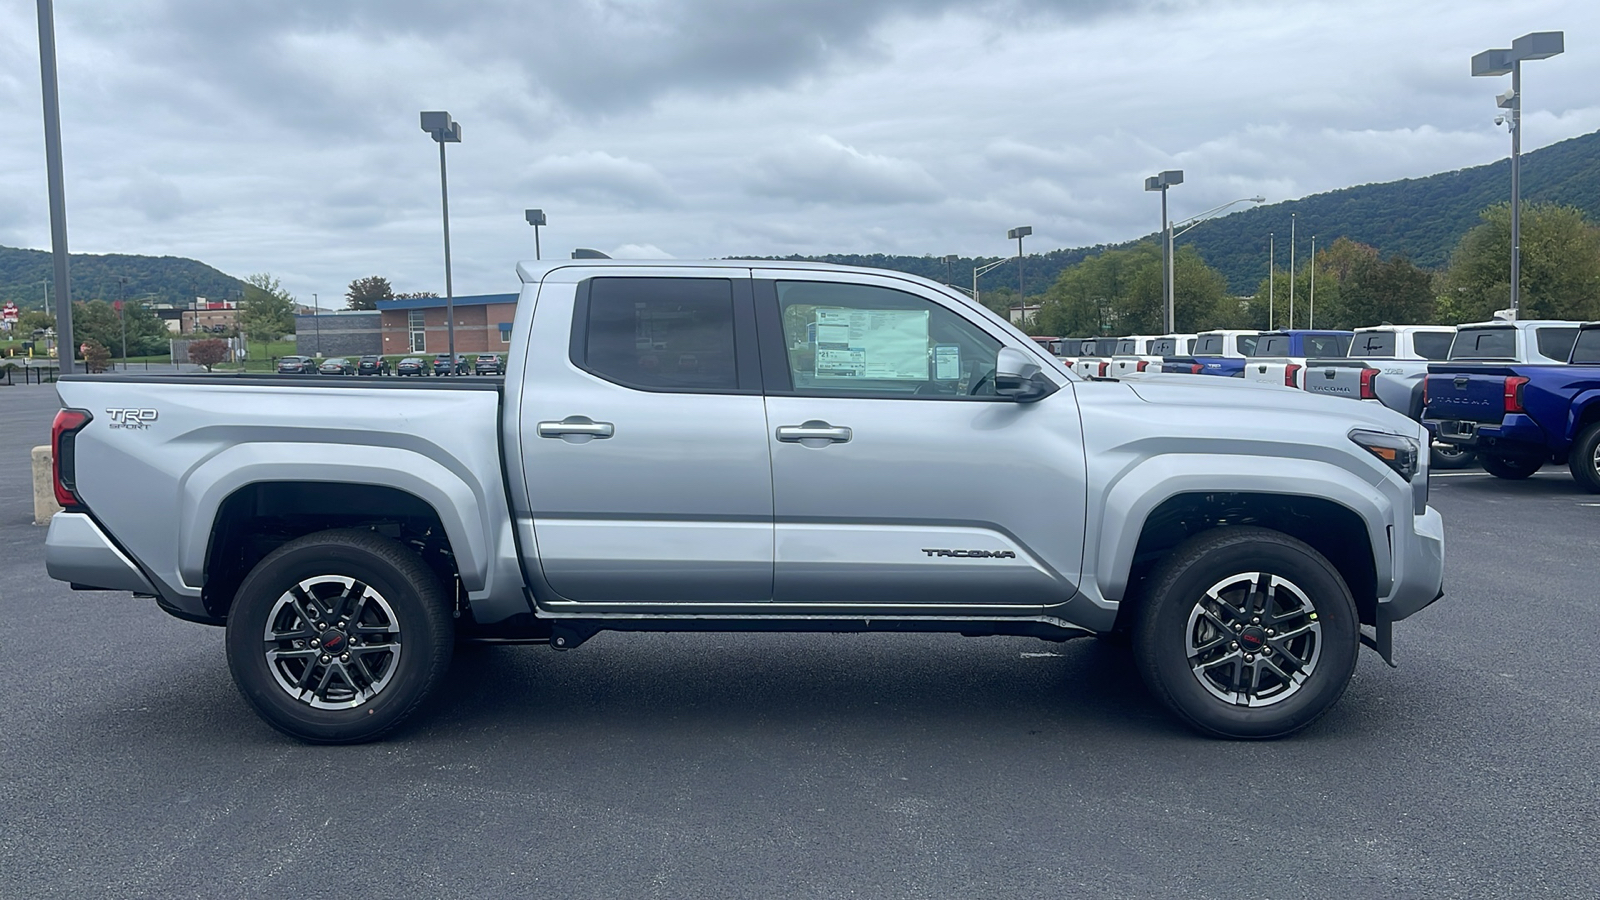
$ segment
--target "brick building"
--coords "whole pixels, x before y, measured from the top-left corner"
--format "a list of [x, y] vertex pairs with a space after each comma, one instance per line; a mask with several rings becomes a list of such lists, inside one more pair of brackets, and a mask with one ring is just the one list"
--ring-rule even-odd
[[[431, 354], [448, 352], [449, 344], [445, 299], [440, 297], [378, 301], [377, 306], [381, 316], [382, 345], [384, 354]], [[453, 301], [455, 317], [455, 344], [457, 353], [503, 352], [509, 349], [511, 325], [516, 309], [517, 293], [457, 296]]]
[[296, 352], [303, 355], [327, 357], [354, 357], [385, 352], [381, 326], [381, 313], [374, 310], [338, 310], [321, 312], [317, 315], [299, 314], [295, 316], [296, 338]]

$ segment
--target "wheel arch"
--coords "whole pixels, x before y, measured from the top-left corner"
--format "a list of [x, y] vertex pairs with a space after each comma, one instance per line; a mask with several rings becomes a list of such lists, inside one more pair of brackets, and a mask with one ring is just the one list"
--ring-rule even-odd
[[1569, 421], [1567, 439], [1568, 443], [1574, 443], [1587, 427], [1600, 421], [1600, 389], [1583, 392], [1574, 397], [1569, 408]]

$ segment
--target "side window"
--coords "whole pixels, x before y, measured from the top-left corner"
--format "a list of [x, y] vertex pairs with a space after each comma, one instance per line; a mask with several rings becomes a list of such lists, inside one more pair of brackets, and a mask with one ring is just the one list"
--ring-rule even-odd
[[1236, 337], [1236, 346], [1240, 354], [1244, 356], [1254, 356], [1257, 343], [1260, 338], [1254, 335], [1242, 335]]
[[1312, 336], [1307, 339], [1306, 354], [1307, 358], [1322, 358], [1343, 357], [1348, 350], [1350, 337], [1335, 335], [1333, 336]]
[[785, 351], [793, 389], [800, 394], [947, 398], [993, 396], [993, 373], [1001, 342], [941, 305], [905, 292], [873, 286], [814, 282], [777, 282], [776, 287]]
[[[1356, 336], [1352, 354], [1356, 354], [1377, 357], [1390, 357], [1395, 355], [1396, 337], [1396, 332], [1367, 332]], [[1447, 352], [1450, 337], [1446, 336], [1445, 347]], [[1423, 333], [1417, 333], [1416, 337], [1419, 341]]]
[[1578, 329], [1574, 327], [1546, 327], [1535, 329], [1537, 337], [1537, 345], [1539, 353], [1548, 358], [1565, 362], [1569, 357], [1577, 336]]
[[672, 278], [596, 278], [589, 281], [586, 316], [580, 304], [583, 332], [572, 348], [573, 363], [602, 378], [629, 387], [660, 391], [735, 391], [738, 386], [735, 346], [732, 282], [725, 279]]
[[1600, 328], [1588, 328], [1580, 331], [1573, 348], [1570, 361], [1574, 364], [1585, 365], [1595, 365], [1600, 364]]

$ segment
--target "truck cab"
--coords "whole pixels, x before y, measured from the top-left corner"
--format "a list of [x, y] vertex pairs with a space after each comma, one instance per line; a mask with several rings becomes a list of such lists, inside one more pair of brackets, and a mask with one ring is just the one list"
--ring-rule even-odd
[[1175, 334], [1162, 336], [1131, 336], [1118, 342], [1116, 351], [1105, 374], [1121, 379], [1138, 378], [1160, 373], [1165, 356], [1188, 355], [1193, 345], [1195, 334]]
[[1192, 356], [1166, 357], [1161, 370], [1166, 373], [1195, 374], [1228, 377], [1236, 377], [1242, 374], [1246, 358], [1254, 349], [1259, 338], [1260, 332], [1251, 330], [1217, 330], [1196, 335]]
[[1344, 357], [1351, 342], [1352, 331], [1282, 330], [1263, 333], [1249, 353], [1242, 372], [1246, 381], [1296, 388], [1304, 388], [1304, 375], [1307, 359], [1311, 357]]

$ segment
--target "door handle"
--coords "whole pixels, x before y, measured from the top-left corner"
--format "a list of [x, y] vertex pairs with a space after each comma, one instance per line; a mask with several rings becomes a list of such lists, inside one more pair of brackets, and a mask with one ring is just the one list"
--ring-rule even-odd
[[820, 446], [825, 443], [840, 443], [849, 442], [852, 438], [852, 429], [844, 426], [833, 426], [825, 421], [811, 420], [799, 425], [779, 426], [776, 430], [776, 437], [781, 442], [804, 443], [810, 446]]
[[536, 427], [537, 435], [542, 438], [564, 438], [603, 439], [613, 437], [615, 430], [613, 423], [595, 422], [586, 416], [569, 416], [559, 422], [551, 421], [539, 422]]

